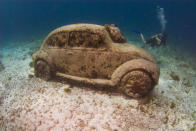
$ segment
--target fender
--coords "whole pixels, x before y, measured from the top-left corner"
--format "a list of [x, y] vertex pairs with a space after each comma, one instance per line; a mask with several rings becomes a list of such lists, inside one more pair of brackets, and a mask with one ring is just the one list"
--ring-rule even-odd
[[111, 77], [112, 82], [116, 85], [120, 82], [121, 78], [127, 73], [133, 70], [142, 70], [148, 72], [152, 78], [154, 82], [154, 85], [158, 84], [158, 82], [160, 74], [160, 69], [156, 64], [151, 62], [144, 59], [134, 59], [136, 60], [131, 60], [123, 64], [117, 68], [114, 72]]
[[[52, 72], [55, 72], [54, 68], [55, 70], [55, 67], [52, 63], [52, 59], [53, 58], [49, 57], [48, 52], [41, 50], [43, 51], [38, 51], [35, 53], [34, 53], [32, 57], [33, 62], [34, 66], [35, 64], [38, 60], [41, 60], [45, 62], [49, 65], [52, 70]], [[41, 55], [42, 53], [41, 57], [36, 54], [39, 54], [40, 53]]]

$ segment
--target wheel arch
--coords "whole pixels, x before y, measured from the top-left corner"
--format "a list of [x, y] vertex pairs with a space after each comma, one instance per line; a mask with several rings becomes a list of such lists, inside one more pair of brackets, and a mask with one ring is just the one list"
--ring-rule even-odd
[[160, 72], [160, 68], [154, 63], [151, 62], [144, 59], [134, 59], [136, 60], [131, 60], [126, 62], [117, 68], [113, 73], [111, 77], [111, 79], [116, 86], [120, 81], [123, 76], [127, 73], [134, 70], [141, 70], [145, 72], [149, 73], [149, 74], [153, 80], [154, 84], [153, 82], [154, 85], [158, 84]]
[[43, 62], [47, 63], [51, 70], [53, 75], [54, 75], [55, 70], [53, 69], [55, 69], [53, 64], [50, 62], [52, 61], [51, 58], [48, 57], [44, 55], [38, 56], [38, 54], [33, 60], [33, 64], [35, 69], [35, 64], [39, 61], [45, 61]]
[[51, 64], [52, 60], [53, 59], [49, 56], [49, 52], [47, 50], [41, 49], [40, 50], [33, 54], [32, 59], [34, 64], [39, 60], [41, 60], [45, 62], [49, 65], [52, 66], [52, 62]]

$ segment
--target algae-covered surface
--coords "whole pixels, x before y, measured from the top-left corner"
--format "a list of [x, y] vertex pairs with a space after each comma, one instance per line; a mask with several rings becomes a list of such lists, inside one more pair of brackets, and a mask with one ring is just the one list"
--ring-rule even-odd
[[48, 130], [55, 131], [78, 131], [82, 130], [87, 131], [142, 131], [173, 130], [196, 131], [196, 125], [196, 68], [195, 57], [194, 57], [187, 53], [182, 53], [180, 48], [172, 47], [172, 44], [161, 47], [152, 48], [132, 41], [130, 42], [148, 50], [156, 59], [161, 71], [159, 83], [149, 95], [140, 99], [135, 99], [127, 97], [117, 92], [113, 92], [86, 87], [78, 87], [59, 82], [53, 81], [47, 82], [38, 78], [34, 77], [32, 63], [32, 53], [40, 48], [42, 40], [37, 40], [35, 41], [23, 41], [12, 43], [8, 43], [0, 49], [0, 58], [1, 64], [4, 68], [0, 72], [0, 129], [3, 130], [18, 131], [22, 130], [31, 131], [31, 130], [44, 131]]

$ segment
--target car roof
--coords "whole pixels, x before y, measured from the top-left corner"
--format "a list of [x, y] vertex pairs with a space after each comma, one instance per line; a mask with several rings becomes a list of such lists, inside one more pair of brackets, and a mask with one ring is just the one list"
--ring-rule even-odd
[[101, 30], [105, 30], [105, 27], [100, 25], [92, 24], [86, 24], [80, 23], [82, 24], [75, 24], [63, 26], [56, 29], [51, 32], [48, 36], [48, 37], [51, 36], [51, 35], [57, 33], [55, 32], [68, 31], [69, 32], [70, 31], [74, 31], [74, 30], [78, 31], [89, 30], [96, 33], [97, 32]]
[[80, 24], [75, 24], [62, 26], [56, 29], [49, 33], [49, 34], [45, 39], [43, 43], [42, 47], [45, 47], [46, 43], [46, 40], [53, 35], [60, 32], [64, 32], [65, 30], [65, 32], [78, 31], [89, 31], [95, 33], [101, 34], [103, 37], [105, 33], [103, 32], [107, 32], [105, 29], [105, 27], [100, 25], [92, 24], [88, 24], [78, 23]]

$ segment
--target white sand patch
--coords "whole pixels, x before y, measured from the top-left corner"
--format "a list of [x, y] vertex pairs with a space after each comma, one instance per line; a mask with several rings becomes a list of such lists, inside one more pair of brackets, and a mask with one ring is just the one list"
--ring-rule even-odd
[[[164, 55], [163, 51], [167, 52], [173, 56], [176, 54], [173, 52], [169, 52], [169, 46], [161, 51], [161, 49], [157, 49], [153, 52], [160, 56], [158, 57], [161, 62], [161, 74], [159, 84], [150, 95], [143, 99], [137, 100], [125, 97], [121, 94], [116, 94], [108, 92], [95, 90], [87, 88], [74, 87], [72, 88], [64, 84], [56, 82], [46, 82], [37, 78], [29, 78], [28, 76], [32, 69], [28, 66], [31, 60], [31, 56], [28, 54], [33, 43], [17, 46], [13, 46], [2, 49], [3, 57], [2, 62], [6, 68], [0, 74], [0, 129], [9, 131], [24, 130], [32, 131], [31, 130], [43, 131], [47, 130], [56, 131], [73, 131], [77, 130], [90, 131], [94, 130], [103, 131], [105, 130], [110, 131], [132, 131], [149, 130], [153, 131], [162, 130], [190, 130], [194, 125], [196, 117], [195, 108], [196, 110], [196, 85], [192, 79], [195, 73], [191, 67], [184, 69], [184, 67], [179, 68], [179, 64], [185, 64], [182, 59], [180, 62], [173, 57]], [[173, 71], [180, 76], [180, 80], [178, 81], [171, 79], [170, 74]], [[191, 87], [186, 86], [187, 78], [191, 81]], [[187, 70], [186, 74], [183, 70]]]

